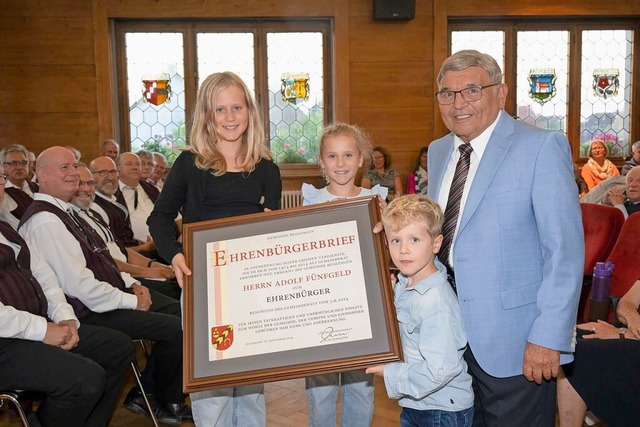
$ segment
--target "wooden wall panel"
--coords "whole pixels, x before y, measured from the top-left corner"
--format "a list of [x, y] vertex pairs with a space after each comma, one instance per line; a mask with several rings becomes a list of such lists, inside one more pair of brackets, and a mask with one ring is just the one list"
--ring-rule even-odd
[[93, 44], [93, 29], [91, 20], [86, 18], [53, 17], [49, 18], [17, 17], [8, 17], [4, 15], [0, 20], [0, 28], [2, 28], [2, 43], [0, 43], [0, 62], [4, 65], [23, 65], [44, 64], [48, 65], [77, 64], [92, 65], [94, 61]]
[[4, 87], [13, 89], [0, 96], [0, 113], [13, 113], [76, 112], [80, 113], [95, 112], [96, 103], [95, 84], [95, 70], [93, 66], [70, 66], [0, 66], [0, 74], [2, 78]]
[[350, 22], [350, 49], [352, 62], [406, 61], [424, 61], [431, 60], [432, 54], [431, 31], [429, 31], [431, 20], [420, 17], [408, 22], [374, 22], [365, 17], [351, 17]]
[[91, 0], [2, 0], [2, 15], [5, 17], [17, 17], [21, 16], [26, 17], [86, 17], [91, 15]]
[[121, 17], [136, 18], [152, 16], [162, 18], [191, 17], [214, 17], [218, 18], [233, 17], [290, 17], [313, 16], [333, 16], [335, 5], [336, 0], [295, 1], [288, 0], [252, 1], [247, 0], [241, 1], [217, 0], [138, 0], [134, 1], [120, 0], [105, 0], [107, 4], [107, 11], [110, 17]]
[[350, 78], [351, 83], [350, 98], [352, 108], [363, 108], [372, 107], [393, 108], [430, 107], [431, 103], [429, 99], [433, 94], [431, 79], [431, 68], [427, 62], [385, 62], [381, 63], [352, 63]]
[[0, 118], [0, 130], [0, 148], [15, 143], [20, 143], [38, 154], [47, 147], [58, 145], [73, 145], [81, 151], [85, 160], [90, 160], [98, 155], [98, 147], [95, 141], [95, 136], [97, 132], [97, 115], [93, 113], [45, 113], [11, 114], [1, 113]]

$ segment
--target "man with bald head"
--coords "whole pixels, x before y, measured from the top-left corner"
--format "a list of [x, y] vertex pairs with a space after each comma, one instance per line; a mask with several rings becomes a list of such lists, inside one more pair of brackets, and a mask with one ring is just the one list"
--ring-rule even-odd
[[115, 238], [99, 211], [104, 212], [101, 207], [95, 204], [95, 181], [92, 173], [85, 165], [78, 165], [79, 180], [79, 188], [75, 196], [71, 199], [72, 207], [94, 230], [104, 242], [120, 270], [124, 274], [128, 274], [140, 281], [144, 285], [174, 299], [179, 300], [182, 292], [176, 281], [171, 267], [144, 256], [131, 248], [127, 248]]
[[159, 195], [159, 191], [154, 186], [147, 183], [142, 184], [142, 165], [141, 160], [138, 155], [130, 152], [126, 152], [119, 155], [115, 162], [119, 173], [119, 187], [122, 199], [118, 193], [116, 196], [120, 202], [126, 204], [130, 215], [131, 223], [135, 238], [141, 242], [145, 242], [151, 238], [148, 226], [146, 222], [154, 207], [155, 202]]
[[[89, 168], [93, 175], [95, 183], [96, 194], [95, 203], [101, 209], [96, 209], [103, 217], [104, 221], [108, 224], [111, 230], [119, 241], [127, 247], [135, 247], [140, 244], [134, 237], [128, 209], [125, 203], [119, 202], [115, 194], [119, 191], [118, 182], [118, 171], [114, 161], [109, 157], [103, 156], [97, 158], [90, 162]], [[146, 249], [152, 249], [152, 247], [147, 247]]]
[[101, 145], [101, 156], [106, 156], [114, 160], [116, 159], [119, 154], [120, 150], [119, 144], [116, 140], [112, 139], [106, 139]]
[[[79, 175], [75, 158], [69, 150], [63, 147], [51, 147], [42, 152], [38, 158], [36, 172], [40, 186], [40, 191], [23, 216], [18, 230], [30, 246], [53, 270], [77, 317], [83, 323], [112, 328], [125, 333], [133, 339], [147, 339], [154, 342], [154, 348], [143, 376], [143, 382], [151, 388], [155, 387], [154, 411], [161, 423], [178, 424], [191, 418], [190, 408], [185, 404], [182, 389], [182, 331], [179, 317], [180, 309], [178, 302], [164, 304], [168, 298], [160, 298], [162, 305], [156, 306], [157, 295], [135, 281], [121, 275], [117, 266], [104, 243], [84, 220], [73, 212], [69, 203], [79, 189]], [[148, 415], [142, 394], [136, 387], [130, 391], [124, 405], [134, 411]]]

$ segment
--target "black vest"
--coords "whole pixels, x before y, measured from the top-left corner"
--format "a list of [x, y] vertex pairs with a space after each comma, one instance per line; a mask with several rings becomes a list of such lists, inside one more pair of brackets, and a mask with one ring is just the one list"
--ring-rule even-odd
[[48, 303], [41, 286], [32, 274], [30, 268], [30, 253], [26, 243], [16, 231], [7, 223], [0, 221], [0, 233], [9, 241], [21, 247], [17, 257], [13, 249], [9, 245], [0, 244], [0, 301], [6, 306], [10, 306], [18, 310], [28, 312], [45, 318], [50, 321], [47, 315]]
[[[80, 216], [73, 218], [66, 212], [50, 203], [44, 201], [36, 200], [29, 207], [21, 220], [19, 228], [31, 217], [40, 212], [49, 212], [55, 214], [63, 223], [67, 229], [80, 244], [87, 266], [93, 273], [96, 279], [108, 283], [122, 291], [128, 292], [124, 281], [117, 265], [109, 253], [108, 249], [102, 239], [89, 224], [87, 224]], [[79, 319], [91, 312], [79, 299], [67, 297], [67, 299], [74, 309], [76, 315]]]
[[[109, 220], [109, 227], [113, 233], [118, 243], [128, 247], [136, 246], [140, 243], [134, 238], [134, 234], [132, 229], [128, 211], [125, 211], [111, 202], [99, 196], [96, 196], [94, 202], [106, 212]], [[123, 199], [121, 203], [126, 210], [126, 204]]]
[[21, 219], [28, 206], [32, 203], [34, 199], [28, 194], [20, 189], [14, 187], [5, 188], [5, 193], [7, 194], [16, 202], [17, 206], [11, 213], [14, 216], [19, 219]]

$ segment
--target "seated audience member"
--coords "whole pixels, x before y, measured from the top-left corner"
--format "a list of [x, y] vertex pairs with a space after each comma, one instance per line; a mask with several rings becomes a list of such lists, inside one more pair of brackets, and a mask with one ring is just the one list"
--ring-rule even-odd
[[631, 169], [635, 167], [640, 165], [640, 140], [633, 143], [632, 148], [632, 156], [627, 160], [625, 162], [621, 169], [621, 175], [625, 176]]
[[590, 190], [580, 199], [580, 203], [591, 203], [596, 204], [611, 205], [609, 198], [608, 191], [613, 188], [619, 186], [625, 187], [625, 176], [617, 175], [606, 179]]
[[422, 147], [419, 153], [414, 171], [407, 176], [407, 194], [418, 194], [427, 195], [428, 184], [427, 161], [428, 147]]
[[576, 184], [578, 188], [578, 194], [579, 198], [581, 198], [587, 194], [589, 190], [587, 185], [581, 175], [581, 170], [579, 166], [575, 163], [573, 165], [574, 169], [574, 173]]
[[585, 323], [577, 326], [579, 334], [575, 350], [574, 362], [563, 367], [558, 378], [558, 414], [561, 427], [582, 427], [587, 408], [608, 426], [637, 426], [640, 418], [640, 365], [640, 316], [637, 309], [640, 304], [640, 281], [636, 281], [629, 291], [619, 300], [616, 313], [623, 327], [619, 328], [603, 321]]
[[[183, 421], [192, 419], [190, 408], [185, 403], [185, 396], [182, 392], [182, 333], [179, 302], [129, 280], [121, 274], [104, 243], [88, 224], [70, 208], [69, 202], [78, 190], [79, 177], [74, 156], [65, 147], [52, 147], [43, 151], [38, 158], [36, 172], [41, 189], [22, 218], [19, 231], [32, 250], [50, 266], [81, 323], [111, 328], [123, 332], [133, 339], [147, 339], [154, 342], [153, 349], [142, 379], [147, 390], [153, 390], [153, 409], [160, 422], [178, 425]], [[142, 394], [135, 386], [128, 394], [124, 404], [129, 409], [149, 416]], [[50, 277], [36, 275], [39, 281], [46, 282]]]
[[153, 152], [154, 163], [155, 165], [151, 174], [148, 180], [150, 183], [154, 184], [157, 188], [161, 190], [164, 184], [165, 172], [169, 169], [167, 166], [167, 160], [165, 156], [161, 153], [157, 152]]
[[150, 186], [154, 188], [151, 191], [157, 192], [157, 187], [149, 182], [151, 175], [155, 166], [154, 156], [152, 152], [145, 150], [140, 150], [135, 154], [139, 157], [141, 166], [140, 167], [140, 185], [147, 188]]
[[141, 163], [140, 159], [135, 153], [121, 153], [116, 160], [116, 165], [119, 175], [119, 186], [120, 194], [115, 193], [120, 202], [126, 205], [130, 214], [131, 225], [134, 233], [134, 238], [141, 242], [146, 242], [150, 237], [149, 229], [146, 222], [154, 207], [154, 205], [159, 195], [159, 190], [154, 186], [147, 183], [142, 184], [141, 175]]
[[403, 194], [402, 184], [399, 173], [396, 170], [390, 169], [391, 162], [391, 158], [387, 150], [384, 147], [378, 146], [373, 149], [372, 165], [364, 174], [361, 183], [361, 187], [369, 189], [377, 185], [388, 188], [388, 193], [387, 200], [390, 201]]
[[[16, 389], [41, 392], [46, 396], [38, 407], [37, 414], [30, 414], [31, 425], [58, 426], [107, 426], [118, 398], [133, 355], [133, 341], [123, 333], [110, 329], [84, 324], [80, 326], [72, 307], [67, 303], [54, 274], [49, 275], [50, 281], [39, 283], [32, 272], [47, 271], [49, 267], [35, 253], [31, 253], [26, 243], [16, 231], [5, 222], [0, 221], [0, 322], [0, 390]], [[0, 201], [4, 196], [4, 185], [0, 184]], [[0, 165], [0, 176], [5, 173]]]
[[14, 218], [9, 217], [3, 218], [15, 228], [19, 220], [33, 200], [33, 196], [38, 190], [38, 185], [28, 179], [29, 169], [28, 152], [24, 146], [18, 144], [14, 144], [7, 147], [0, 151], [0, 156], [8, 181], [5, 185], [5, 193], [4, 210], [11, 213]]
[[581, 174], [587, 184], [589, 191], [605, 179], [613, 176], [620, 175], [619, 171], [615, 165], [609, 160], [607, 158], [609, 151], [607, 145], [602, 141], [597, 139], [592, 141], [589, 147], [588, 154], [589, 159], [582, 168]]
[[636, 166], [629, 171], [625, 177], [626, 181], [624, 188], [618, 187], [611, 188], [608, 192], [609, 199], [612, 205], [616, 207], [622, 211], [626, 218], [630, 215], [640, 211], [640, 166]]
[[121, 272], [128, 274], [135, 278], [145, 286], [179, 301], [181, 294], [181, 290], [175, 279], [173, 269], [169, 266], [148, 258], [116, 241], [113, 234], [98, 212], [93, 208], [100, 209], [94, 202], [95, 197], [95, 182], [92, 174], [85, 165], [78, 165], [79, 185], [78, 191], [71, 201], [73, 208], [94, 230], [105, 243]]
[[120, 152], [120, 148], [118, 142], [113, 139], [106, 139], [101, 145], [101, 156], [105, 156], [110, 158], [115, 161]]
[[116, 194], [119, 190], [118, 183], [118, 171], [114, 162], [110, 157], [102, 156], [91, 161], [89, 168], [93, 175], [95, 183], [96, 195], [94, 202], [98, 207], [93, 207], [103, 218], [115, 236], [115, 240], [127, 247], [130, 247], [136, 251], [145, 253], [155, 250], [155, 246], [151, 240], [141, 244], [135, 237], [131, 226], [129, 211], [126, 205], [117, 200]]

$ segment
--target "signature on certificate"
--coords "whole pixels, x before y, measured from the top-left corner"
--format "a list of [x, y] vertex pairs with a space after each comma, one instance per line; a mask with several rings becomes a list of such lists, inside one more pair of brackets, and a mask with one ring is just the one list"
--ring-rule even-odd
[[335, 330], [332, 326], [329, 326], [323, 330], [320, 334], [321, 340], [320, 342], [333, 341], [340, 340], [348, 338], [351, 328]]

